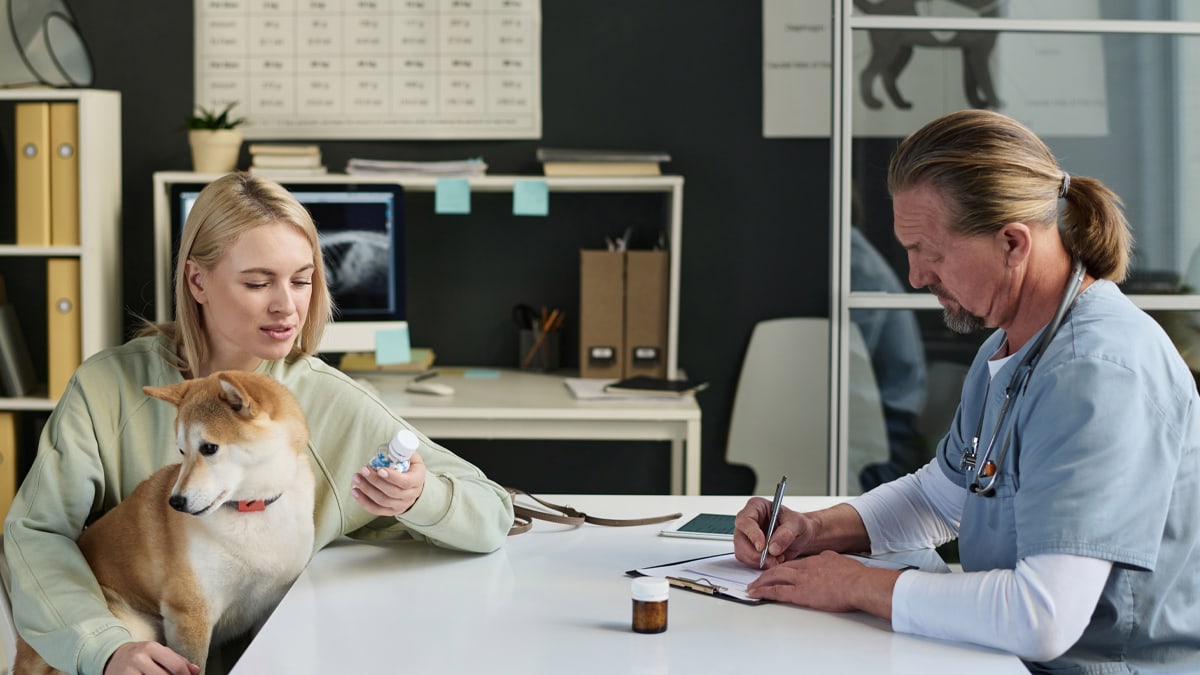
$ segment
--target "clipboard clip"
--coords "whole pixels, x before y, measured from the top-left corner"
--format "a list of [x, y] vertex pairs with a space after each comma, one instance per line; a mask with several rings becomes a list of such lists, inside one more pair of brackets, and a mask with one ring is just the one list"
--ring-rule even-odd
[[709, 580], [703, 577], [696, 579], [689, 579], [681, 577], [671, 576], [667, 576], [666, 578], [671, 586], [699, 592], [714, 596], [725, 592], [728, 588], [714, 584]]

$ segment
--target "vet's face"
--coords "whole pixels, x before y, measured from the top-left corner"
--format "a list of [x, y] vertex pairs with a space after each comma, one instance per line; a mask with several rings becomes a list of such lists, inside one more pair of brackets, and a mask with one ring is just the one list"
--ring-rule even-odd
[[314, 270], [314, 252], [306, 237], [294, 226], [284, 223], [276, 223], [255, 228], [242, 234], [211, 269], [203, 269], [191, 261], [187, 263], [189, 289], [201, 308], [205, 330], [212, 353], [208, 364], [203, 364], [201, 375], [220, 370], [253, 370], [261, 360], [279, 359], [288, 355], [306, 319], [311, 299]]
[[942, 195], [932, 186], [921, 186], [894, 194], [893, 199], [895, 235], [907, 252], [910, 284], [915, 288], [928, 287], [943, 306], [945, 323], [953, 330], [966, 333], [988, 326], [997, 326], [1002, 314], [1000, 284], [1005, 275], [1003, 255], [992, 236], [964, 236], [951, 231], [952, 213]]

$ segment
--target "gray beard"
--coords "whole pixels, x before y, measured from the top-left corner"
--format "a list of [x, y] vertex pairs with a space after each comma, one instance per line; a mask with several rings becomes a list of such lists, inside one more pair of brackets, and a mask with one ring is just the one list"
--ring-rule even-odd
[[948, 308], [943, 308], [943, 320], [946, 326], [951, 330], [960, 334], [968, 334], [983, 329], [985, 326], [983, 319], [972, 314], [961, 308], [956, 312], [952, 311]]

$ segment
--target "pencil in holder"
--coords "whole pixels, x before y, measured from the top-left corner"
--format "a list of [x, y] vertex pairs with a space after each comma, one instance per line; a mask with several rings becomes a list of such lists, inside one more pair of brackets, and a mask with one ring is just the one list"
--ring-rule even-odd
[[522, 370], [549, 371], [557, 370], [560, 366], [561, 331], [557, 330], [544, 331], [519, 330], [518, 364]]

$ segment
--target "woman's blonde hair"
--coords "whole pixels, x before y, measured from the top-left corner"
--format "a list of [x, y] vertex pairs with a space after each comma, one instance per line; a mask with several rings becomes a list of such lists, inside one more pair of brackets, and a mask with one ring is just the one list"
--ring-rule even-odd
[[175, 365], [182, 373], [195, 375], [199, 366], [210, 356], [200, 307], [188, 289], [185, 263], [190, 260], [204, 269], [212, 269], [242, 234], [260, 226], [281, 223], [292, 225], [305, 235], [313, 250], [312, 291], [306, 320], [288, 358], [314, 354], [333, 312], [333, 302], [329, 292], [316, 226], [308, 212], [290, 192], [275, 182], [250, 173], [236, 172], [225, 175], [206, 186], [198, 196], [188, 215], [181, 234], [174, 275], [175, 321], [143, 328], [142, 334], [164, 333], [173, 343], [179, 360]]
[[1125, 280], [1132, 255], [1133, 238], [1118, 196], [1096, 178], [1066, 174], [1059, 166], [1051, 151], [1031, 130], [1011, 118], [994, 111], [971, 109], [951, 113], [932, 121], [905, 139], [892, 157], [888, 173], [889, 194], [931, 184], [950, 204], [953, 231], [968, 236], [991, 234], [1007, 223], [1020, 222], [1058, 227], [1060, 199], [1064, 200], [1062, 215], [1064, 247], [1094, 276], [1119, 282]]

